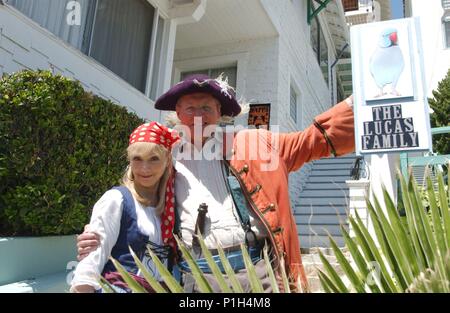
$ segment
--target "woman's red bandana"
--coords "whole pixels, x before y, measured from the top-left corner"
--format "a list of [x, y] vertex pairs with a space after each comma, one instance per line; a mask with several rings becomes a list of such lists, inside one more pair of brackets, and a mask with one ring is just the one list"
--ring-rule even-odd
[[[162, 145], [170, 151], [174, 143], [178, 141], [180, 138], [177, 132], [157, 122], [150, 122], [140, 126], [130, 135], [129, 144], [130, 145], [137, 142], [148, 142]], [[161, 222], [162, 238], [164, 245], [168, 245], [175, 249], [176, 243], [173, 236], [173, 232], [175, 221], [175, 209], [174, 186], [175, 174], [173, 171], [167, 182], [166, 191], [165, 207], [161, 217]]]

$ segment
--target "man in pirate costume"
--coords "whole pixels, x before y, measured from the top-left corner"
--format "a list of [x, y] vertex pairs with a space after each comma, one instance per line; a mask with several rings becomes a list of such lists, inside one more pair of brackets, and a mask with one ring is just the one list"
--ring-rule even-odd
[[[246, 243], [265, 291], [271, 292], [270, 284], [261, 255], [262, 247], [267, 243], [278, 280], [281, 281], [280, 262], [283, 261], [292, 286], [308, 290], [307, 281], [302, 263], [296, 225], [291, 209], [288, 188], [288, 174], [299, 169], [302, 165], [313, 160], [332, 155], [340, 156], [354, 151], [353, 101], [349, 98], [316, 117], [313, 124], [303, 131], [290, 133], [273, 133], [264, 129], [242, 130], [238, 132], [219, 136], [220, 131], [210, 132], [224, 116], [234, 117], [240, 114], [241, 107], [236, 99], [234, 91], [225, 81], [198, 74], [190, 76], [174, 86], [156, 101], [155, 108], [162, 110], [175, 111], [180, 123], [185, 127], [184, 139], [174, 153], [176, 174], [175, 179], [175, 198], [179, 232], [184, 243], [193, 249], [197, 262], [216, 291], [221, 291], [214, 281], [204, 259], [197, 253], [198, 245], [195, 234], [200, 231], [207, 246], [213, 254], [217, 254], [217, 245], [224, 247], [237, 275], [245, 289], [249, 291], [246, 272], [239, 249], [241, 243]], [[95, 249], [98, 240], [95, 234], [85, 231], [78, 239], [78, 251], [80, 259]], [[197, 291], [191, 280], [188, 267], [182, 260], [179, 264], [183, 274], [186, 291]], [[221, 157], [209, 158], [188, 157], [200, 153], [217, 150], [211, 147], [220, 147]]]

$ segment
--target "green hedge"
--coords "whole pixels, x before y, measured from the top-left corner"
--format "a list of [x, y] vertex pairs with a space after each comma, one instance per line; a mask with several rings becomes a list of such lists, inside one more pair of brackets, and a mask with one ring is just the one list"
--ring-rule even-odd
[[84, 91], [80, 83], [61, 76], [54, 76], [48, 71], [25, 71], [11, 75], [5, 75], [0, 82], [0, 236], [23, 235], [62, 235], [79, 233], [88, 221], [94, 204], [102, 194], [112, 186], [117, 185], [127, 161], [125, 152], [130, 132], [144, 121], [135, 114], [128, 112], [125, 108]]

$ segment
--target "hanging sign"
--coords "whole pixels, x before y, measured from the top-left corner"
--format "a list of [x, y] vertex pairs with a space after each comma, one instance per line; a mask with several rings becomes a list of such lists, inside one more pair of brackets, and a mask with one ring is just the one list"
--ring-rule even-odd
[[270, 104], [251, 104], [250, 107], [248, 118], [248, 125], [252, 125], [256, 127], [257, 128], [263, 128], [268, 130], [269, 129], [270, 121]]
[[423, 50], [421, 46], [419, 21], [417, 17], [405, 19], [351, 26], [353, 91], [354, 101], [356, 153], [359, 155], [363, 154], [408, 151], [431, 151], [431, 137], [428, 105], [424, 78], [423, 55]]

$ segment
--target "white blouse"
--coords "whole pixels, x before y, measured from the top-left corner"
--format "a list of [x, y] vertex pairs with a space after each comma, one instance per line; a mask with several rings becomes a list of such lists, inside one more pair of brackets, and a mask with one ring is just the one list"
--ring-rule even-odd
[[[100, 244], [98, 248], [87, 256], [77, 265], [71, 285], [72, 285], [71, 292], [74, 286], [81, 285], [88, 285], [93, 286], [96, 290], [101, 288], [97, 280], [100, 276], [102, 271], [110, 256], [113, 248], [117, 241], [120, 230], [120, 225], [123, 208], [123, 196], [119, 190], [108, 190], [98, 201], [94, 206], [89, 226], [91, 231], [97, 233], [100, 237]], [[138, 229], [145, 235], [149, 236], [149, 241], [162, 246], [161, 225], [160, 217], [156, 214], [154, 207], [144, 207], [134, 198], [136, 209]], [[143, 263], [156, 279], [162, 280], [153, 263], [148, 257], [144, 257]], [[141, 276], [140, 270], [137, 274]]]

